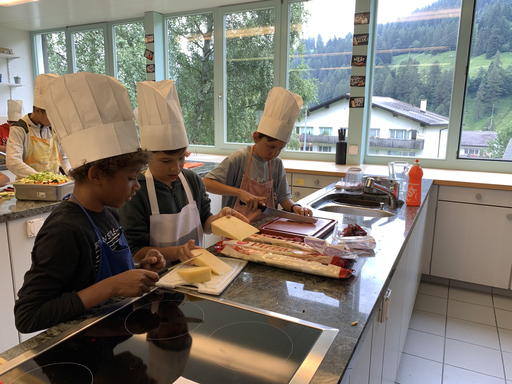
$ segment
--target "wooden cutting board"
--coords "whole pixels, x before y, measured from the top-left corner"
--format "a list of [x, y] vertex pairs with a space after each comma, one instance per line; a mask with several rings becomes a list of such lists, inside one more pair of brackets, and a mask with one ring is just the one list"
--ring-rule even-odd
[[277, 218], [264, 224], [259, 227], [260, 232], [264, 234], [293, 238], [299, 238], [302, 240], [308, 236], [322, 238], [334, 229], [336, 220], [316, 217], [317, 222], [313, 224], [296, 222], [285, 218]]

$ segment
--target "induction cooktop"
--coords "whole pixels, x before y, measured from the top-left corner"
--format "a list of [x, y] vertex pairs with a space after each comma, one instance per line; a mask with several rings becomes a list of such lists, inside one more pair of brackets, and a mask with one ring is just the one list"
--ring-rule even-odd
[[0, 384], [89, 384], [93, 383], [100, 384], [172, 384], [185, 378], [194, 383], [208, 384], [233, 383], [256, 384], [309, 383], [339, 330], [226, 301], [211, 300], [203, 296], [159, 289], [137, 300], [132, 301], [88, 326], [79, 330], [47, 349], [33, 353], [31, 357], [5, 372], [0, 368]]

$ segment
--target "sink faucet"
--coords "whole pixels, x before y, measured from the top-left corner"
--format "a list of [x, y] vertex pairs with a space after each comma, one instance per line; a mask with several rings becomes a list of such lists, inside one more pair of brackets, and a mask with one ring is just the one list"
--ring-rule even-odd
[[376, 189], [385, 192], [389, 196], [390, 202], [389, 209], [393, 210], [398, 208], [399, 184], [398, 182], [393, 183], [389, 189], [379, 184], [375, 183], [375, 179], [371, 177], [366, 178], [365, 187], [370, 188]]

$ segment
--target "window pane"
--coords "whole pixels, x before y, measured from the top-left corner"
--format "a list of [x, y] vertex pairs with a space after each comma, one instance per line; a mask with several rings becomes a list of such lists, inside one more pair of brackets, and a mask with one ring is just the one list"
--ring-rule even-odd
[[[373, 80], [373, 92], [368, 154], [379, 152], [383, 154], [388, 153], [394, 156], [412, 156], [423, 158], [444, 158], [446, 151], [446, 141], [453, 83], [461, 1], [439, 2], [432, 0], [425, 2], [423, 8], [418, 8], [417, 3], [406, 0], [379, 0], [376, 43], [375, 66]], [[380, 138], [371, 135], [372, 129], [380, 129]], [[394, 135], [390, 130], [397, 130]]]
[[226, 68], [227, 132], [227, 142], [242, 143], [253, 143], [252, 134], [256, 129], [262, 114], [268, 93], [273, 86], [274, 78], [274, 49], [275, 15], [274, 9], [262, 10], [225, 14]]
[[512, 21], [512, 5], [508, 2], [504, 2], [496, 0], [487, 1], [477, 0], [468, 75], [459, 153], [459, 158], [483, 159], [488, 158], [512, 161], [512, 123], [510, 117], [510, 95], [512, 95], [512, 69], [510, 65], [512, 56], [512, 47], [510, 39], [510, 25]]
[[145, 68], [146, 58], [140, 53], [145, 51], [145, 43], [144, 38], [145, 34], [144, 27], [144, 22], [140, 22], [118, 25], [114, 26], [115, 42], [115, 55], [117, 67], [117, 71], [116, 76], [119, 80], [127, 89], [129, 93], [132, 108], [136, 108], [137, 104], [136, 89], [136, 83], [141, 82], [146, 80]]
[[83, 71], [100, 74], [106, 74], [105, 61], [105, 45], [103, 28], [96, 30], [92, 30], [73, 33], [72, 36], [74, 43], [74, 49], [75, 53], [74, 58], [75, 68], [75, 72], [83, 72]]
[[169, 72], [168, 77], [175, 81], [189, 141], [190, 144], [214, 146], [214, 108], [215, 104], [214, 85], [214, 42], [213, 38], [214, 26], [213, 13], [185, 16], [167, 19], [167, 32], [169, 61], [168, 66]]
[[[341, 2], [334, 2], [330, 0], [313, 0], [306, 2], [298, 2], [290, 4], [289, 63], [289, 89], [302, 96], [305, 103], [295, 126], [311, 126], [314, 130], [304, 136], [302, 130], [299, 134], [293, 133], [286, 150], [304, 150], [328, 152], [327, 147], [331, 147], [334, 153], [339, 129], [348, 127], [348, 96], [350, 82], [355, 0], [348, 0]], [[322, 130], [321, 127], [331, 127], [330, 131]], [[306, 108], [310, 114], [305, 118]]]
[[54, 73], [62, 76], [68, 72], [66, 46], [65, 32], [55, 32], [53, 33], [42, 34], [35, 36], [35, 50], [37, 58], [39, 74], [50, 73]]

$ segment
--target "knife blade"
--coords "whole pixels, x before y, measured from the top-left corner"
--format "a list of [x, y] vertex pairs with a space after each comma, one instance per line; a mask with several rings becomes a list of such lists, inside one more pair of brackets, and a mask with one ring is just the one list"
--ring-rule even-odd
[[[303, 222], [313, 224], [317, 222], [317, 219], [312, 217], [304, 216], [289, 212], [268, 207], [263, 205], [259, 203], [258, 205], [258, 209], [261, 210], [264, 215], [269, 216], [274, 216], [286, 218], [295, 221], [299, 222]], [[240, 201], [241, 206], [246, 204], [242, 201]]]

